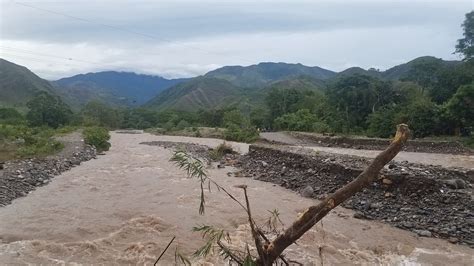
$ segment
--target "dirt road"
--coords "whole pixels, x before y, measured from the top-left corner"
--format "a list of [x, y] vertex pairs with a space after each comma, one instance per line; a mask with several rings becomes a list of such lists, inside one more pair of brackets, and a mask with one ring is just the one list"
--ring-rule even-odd
[[[469, 169], [474, 169], [474, 155], [462, 155], [440, 154], [432, 153], [410, 152], [401, 152], [393, 159], [396, 161], [407, 161], [412, 163], [416, 163], [428, 165], [439, 165], [445, 167], [457, 167]], [[369, 158], [374, 158], [381, 151], [371, 150], [366, 150], [345, 148], [329, 147], [316, 146], [313, 144], [304, 143], [303, 141], [282, 132], [269, 132], [265, 133], [261, 133], [261, 137], [267, 140], [282, 143], [289, 145], [313, 149], [313, 150], [317, 151], [337, 154], [341, 154], [357, 156]]]
[[[147, 134], [122, 134], [112, 133], [112, 148], [106, 155], [84, 163], [53, 179], [51, 183], [32, 192], [27, 197], [16, 199], [12, 204], [0, 209], [0, 261], [5, 264], [62, 264], [67, 263], [102, 264], [152, 264], [171, 238], [176, 235], [176, 240], [159, 265], [169, 265], [173, 263], [176, 246], [183, 254], [189, 254], [203, 242], [198, 234], [190, 232], [194, 225], [210, 224], [227, 229], [230, 233], [235, 247], [242, 247], [251, 242], [245, 215], [225, 194], [213, 190], [206, 198], [207, 206], [205, 216], [198, 215], [199, 195], [199, 186], [196, 180], [189, 179], [169, 161], [172, 152], [161, 147], [138, 144], [145, 141], [174, 141], [199, 143], [212, 146], [220, 144], [222, 140], [159, 136]], [[289, 257], [309, 265], [320, 265], [321, 257], [326, 265], [368, 264], [389, 265], [416, 265], [420, 264], [441, 265], [472, 265], [474, 261], [474, 251], [466, 246], [454, 245], [442, 240], [418, 237], [414, 234], [378, 222], [354, 219], [351, 211], [337, 207], [333, 212], [301, 239], [298, 246], [294, 245], [287, 251]], [[263, 223], [268, 216], [267, 210], [278, 209], [285, 224], [290, 223], [298, 214], [315, 202], [278, 186], [246, 178], [229, 177], [227, 173], [235, 170], [227, 167], [223, 169], [209, 169], [210, 176], [241, 199], [242, 193], [235, 185], [248, 184], [254, 215], [259, 223]], [[193, 259], [193, 264], [201, 265], [207, 262], [217, 265], [224, 264], [215, 255], [203, 260]], [[248, 145], [232, 143], [233, 147], [243, 153], [248, 149]], [[323, 252], [319, 254], [320, 245]]]

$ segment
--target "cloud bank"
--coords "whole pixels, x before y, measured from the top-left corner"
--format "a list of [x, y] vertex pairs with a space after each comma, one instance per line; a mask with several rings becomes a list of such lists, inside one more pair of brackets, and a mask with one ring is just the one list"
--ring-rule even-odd
[[195, 76], [224, 65], [248, 65], [266, 61], [297, 63], [319, 66], [337, 71], [353, 66], [372, 67], [384, 69], [422, 55], [431, 55], [445, 59], [459, 59], [453, 53], [456, 40], [462, 36], [461, 24], [465, 14], [473, 9], [472, 1], [316, 1], [142, 1], [16, 1], [1, 0], [0, 17], [0, 57], [28, 67], [45, 79], [55, 79], [80, 73], [107, 70], [118, 70], [160, 75], [167, 77], [186, 77]]

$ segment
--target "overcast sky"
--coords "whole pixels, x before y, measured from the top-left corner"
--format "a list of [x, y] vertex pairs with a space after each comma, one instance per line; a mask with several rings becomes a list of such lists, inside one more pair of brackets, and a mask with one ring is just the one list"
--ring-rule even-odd
[[129, 0], [88, 1], [44, 0], [0, 0], [0, 57], [28, 67], [43, 78], [55, 79], [81, 73], [109, 70], [119, 70], [160, 75], [168, 78], [197, 76], [224, 65], [248, 65], [260, 62], [280, 62], [299, 63], [340, 71], [352, 66], [385, 69], [423, 55], [430, 55], [446, 59], [460, 59], [453, 54], [455, 43], [462, 35], [461, 25], [465, 14], [474, 9], [474, 0], [433, 0], [429, 1], [413, 0], [396, 1], [374, 0], [315, 0], [311, 1], [283, 0], [259, 1], [197, 0]]

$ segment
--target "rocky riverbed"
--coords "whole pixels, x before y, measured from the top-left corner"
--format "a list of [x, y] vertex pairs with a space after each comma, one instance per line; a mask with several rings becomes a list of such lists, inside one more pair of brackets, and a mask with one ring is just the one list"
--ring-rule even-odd
[[[453, 243], [459, 243], [474, 247], [474, 202], [472, 197], [474, 177], [474, 171], [463, 169], [451, 169], [434, 166], [417, 165], [406, 162], [392, 162], [385, 167], [376, 182], [344, 203], [344, 207], [355, 210], [355, 218], [383, 221], [399, 228], [411, 231], [423, 237], [443, 238]], [[319, 199], [323, 198], [354, 179], [369, 164], [371, 160], [359, 157], [319, 153], [304, 149], [260, 145], [250, 146], [249, 154], [241, 156], [234, 154], [224, 156], [219, 166], [228, 165], [237, 166], [240, 170], [232, 175], [251, 178], [277, 184], [289, 189], [300, 192], [303, 196]], [[209, 160], [209, 148], [201, 145], [166, 142], [150, 142], [141, 144], [156, 145], [174, 149], [178, 148], [186, 150], [194, 155]]]
[[[472, 196], [473, 172], [469, 170], [449, 169], [404, 163], [389, 163], [382, 172], [378, 180], [343, 204], [347, 208], [356, 210], [355, 218], [380, 220], [400, 228], [412, 231], [422, 236], [448, 239], [451, 243], [461, 243], [474, 247], [474, 202]], [[305, 196], [321, 199], [352, 180], [358, 175], [370, 161], [366, 159], [347, 156], [336, 156], [328, 154], [315, 154], [304, 150], [295, 151], [259, 146], [251, 146], [248, 155], [241, 157], [239, 161], [239, 166], [242, 170], [239, 175], [246, 176], [260, 180], [275, 183], [287, 188], [300, 192]]]
[[0, 207], [10, 204], [14, 199], [25, 196], [38, 187], [48, 184], [51, 180], [55, 176], [70, 169], [75, 166], [79, 165], [84, 161], [92, 159], [96, 157], [96, 151], [94, 147], [84, 144], [80, 133], [74, 131], [74, 133], [58, 138], [65, 146], [63, 150], [58, 154], [53, 156], [49, 156], [45, 158], [33, 158], [29, 159], [15, 160], [4, 162], [0, 168]]
[[[294, 137], [302, 143], [311, 144], [326, 147], [335, 147], [359, 149], [370, 150], [382, 150], [389, 145], [391, 141], [390, 139], [371, 138], [336, 136], [325, 136], [320, 134], [300, 132], [290, 132], [289, 135]], [[402, 151], [432, 153], [453, 154], [474, 154], [474, 151], [464, 146], [460, 142], [454, 141], [440, 141], [420, 140], [416, 139], [408, 142]]]

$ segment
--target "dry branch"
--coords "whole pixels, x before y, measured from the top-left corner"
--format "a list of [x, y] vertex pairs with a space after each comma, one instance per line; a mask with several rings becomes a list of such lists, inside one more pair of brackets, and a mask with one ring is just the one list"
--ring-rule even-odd
[[364, 188], [371, 184], [378, 175], [381, 169], [395, 157], [409, 138], [410, 132], [408, 126], [404, 124], [397, 125], [397, 131], [393, 141], [386, 150], [382, 151], [364, 171], [356, 178], [351, 182], [338, 190], [318, 204], [310, 207], [282, 234], [277, 237], [268, 245], [263, 245], [263, 255], [257, 260], [257, 264], [262, 265], [272, 265], [282, 253], [285, 249], [296, 241], [334, 208]]

